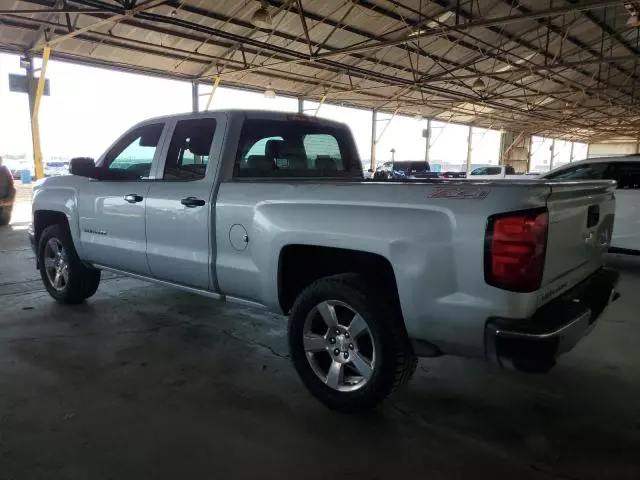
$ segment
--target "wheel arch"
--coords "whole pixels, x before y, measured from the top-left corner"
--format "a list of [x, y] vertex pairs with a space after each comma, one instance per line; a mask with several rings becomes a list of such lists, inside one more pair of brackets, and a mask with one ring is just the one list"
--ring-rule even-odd
[[321, 278], [344, 273], [358, 273], [364, 275], [368, 278], [375, 278], [375, 283], [380, 286], [383, 290], [395, 304], [400, 312], [400, 306], [396, 278], [391, 262], [384, 256], [376, 253], [342, 248], [302, 244], [290, 244], [283, 247], [279, 252], [277, 281], [279, 306], [285, 314], [289, 313], [298, 295], [308, 286], [315, 281]]

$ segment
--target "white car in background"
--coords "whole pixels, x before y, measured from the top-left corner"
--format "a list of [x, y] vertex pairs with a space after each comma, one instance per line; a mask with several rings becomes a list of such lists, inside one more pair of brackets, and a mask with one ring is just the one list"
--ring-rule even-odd
[[479, 167], [473, 169], [467, 177], [468, 179], [475, 180], [486, 180], [509, 179], [525, 179], [530, 178], [525, 175], [517, 174], [512, 166], [508, 165], [487, 165]]
[[45, 162], [44, 168], [44, 172], [45, 176], [54, 176], [65, 175], [69, 174], [69, 162], [55, 161]]
[[617, 181], [615, 222], [611, 242], [610, 253], [619, 253], [640, 255], [640, 155], [628, 155], [630, 156], [594, 158], [573, 163], [559, 167], [538, 178], [545, 179], [566, 181], [577, 180], [591, 180], [612, 179]]

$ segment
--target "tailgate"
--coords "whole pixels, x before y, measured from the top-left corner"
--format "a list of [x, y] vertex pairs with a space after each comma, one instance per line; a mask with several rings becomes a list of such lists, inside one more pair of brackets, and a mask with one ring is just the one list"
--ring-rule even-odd
[[613, 228], [615, 208], [615, 183], [607, 181], [595, 181], [591, 182], [557, 182], [549, 183], [551, 191], [547, 200], [549, 219], [548, 238], [544, 272], [542, 282], [545, 287], [554, 283], [554, 293], [571, 287], [602, 266], [605, 253], [609, 245]]

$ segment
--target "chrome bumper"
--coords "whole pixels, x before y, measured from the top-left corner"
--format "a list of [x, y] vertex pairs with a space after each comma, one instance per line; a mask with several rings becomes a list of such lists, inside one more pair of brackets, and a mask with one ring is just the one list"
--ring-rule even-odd
[[615, 289], [619, 276], [618, 272], [607, 269], [602, 269], [561, 296], [542, 307], [529, 319], [511, 319], [493, 318], [488, 321], [485, 330], [485, 351], [487, 358], [504, 366], [508, 365], [513, 358], [525, 356], [550, 356], [554, 358], [573, 349], [577, 343], [593, 329], [599, 317], [606, 307], [620, 296]]

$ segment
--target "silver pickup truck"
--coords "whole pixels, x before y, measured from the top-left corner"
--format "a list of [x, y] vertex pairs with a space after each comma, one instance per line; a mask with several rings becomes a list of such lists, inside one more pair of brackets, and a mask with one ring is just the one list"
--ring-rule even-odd
[[301, 115], [248, 111], [221, 111], [151, 119], [124, 133], [96, 162], [82, 157], [71, 162], [71, 175], [44, 179], [34, 187], [31, 239], [44, 285], [53, 298], [63, 303], [81, 302], [95, 293], [104, 269], [215, 298], [289, 315], [288, 339], [293, 363], [305, 386], [331, 408], [350, 411], [373, 407], [411, 377], [419, 357], [447, 354], [484, 358], [525, 371], [542, 372], [553, 367], [556, 357], [572, 348], [614, 298], [618, 274], [603, 268], [603, 255], [609, 244], [614, 218], [614, 182], [485, 181], [365, 182], [352, 135], [346, 125]]

